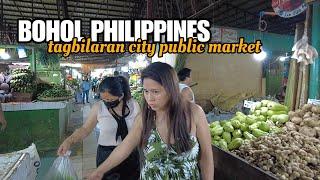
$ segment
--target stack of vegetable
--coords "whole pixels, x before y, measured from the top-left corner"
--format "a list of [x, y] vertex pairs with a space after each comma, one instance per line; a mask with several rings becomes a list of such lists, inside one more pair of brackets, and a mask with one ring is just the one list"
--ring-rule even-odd
[[232, 152], [248, 161], [248, 162], [257, 166], [276, 175], [280, 179], [306, 179], [310, 180], [315, 179], [320, 180], [320, 140], [310, 137], [304, 135], [298, 132], [294, 131], [284, 132], [279, 133], [261, 137], [253, 141], [247, 141], [237, 150], [232, 151]]
[[71, 91], [67, 90], [66, 90], [62, 87], [58, 85], [57, 85], [52, 88], [53, 89], [46, 90], [37, 97], [41, 99], [46, 98], [53, 98], [70, 97], [71, 95]]
[[210, 124], [210, 128], [212, 139], [212, 144], [213, 144], [225, 150], [231, 150], [236, 149], [240, 147], [244, 140], [252, 140], [259, 137], [266, 135], [273, 132], [278, 132], [281, 130], [275, 126], [271, 123], [257, 117], [253, 115], [249, 115], [247, 116], [240, 112], [237, 112], [235, 117], [230, 120], [226, 121], [216, 121]]
[[45, 91], [53, 88], [53, 85], [47, 83], [41, 82], [37, 84], [36, 92], [36, 96], [38, 96], [44, 92]]
[[275, 102], [266, 100], [257, 103], [255, 108], [251, 109], [253, 113], [247, 116], [241, 112], [237, 112], [235, 117], [229, 120], [217, 122], [217, 121], [210, 124], [210, 130], [212, 138], [212, 144], [213, 144], [225, 150], [231, 150], [236, 149], [240, 147], [244, 140], [252, 140], [259, 137], [266, 135], [270, 133], [276, 133], [281, 131], [280, 127], [288, 121], [288, 117], [287, 112], [288, 108], [285, 106]]
[[14, 92], [31, 93], [33, 93], [35, 90], [34, 80], [34, 76], [32, 72], [28, 69], [16, 69], [12, 71], [12, 78], [10, 82]]
[[290, 122], [287, 122], [285, 128], [290, 131], [297, 131], [301, 133], [310, 137], [315, 137], [319, 139], [320, 139], [320, 106], [313, 105], [309, 104], [305, 104], [302, 108], [295, 111], [296, 112], [291, 111], [289, 112], [289, 116]]
[[262, 100], [261, 102], [257, 102], [255, 106], [250, 111], [251, 114], [254, 115], [258, 118], [264, 120], [262, 121], [270, 120], [276, 125], [280, 127], [285, 123], [288, 121], [288, 107], [272, 101], [266, 100]]
[[71, 89], [76, 90], [80, 89], [80, 84], [77, 79], [69, 79], [71, 80], [67, 79], [66, 82], [66, 83]]
[[141, 87], [137, 88], [138, 89], [132, 91], [132, 96], [141, 106], [143, 102], [143, 96], [142, 89], [144, 88]]

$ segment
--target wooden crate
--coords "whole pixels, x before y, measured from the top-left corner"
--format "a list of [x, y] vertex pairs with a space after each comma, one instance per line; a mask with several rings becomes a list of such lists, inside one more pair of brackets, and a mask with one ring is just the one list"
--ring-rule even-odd
[[229, 152], [224, 151], [217, 147], [213, 145], [212, 146], [213, 154], [215, 170], [215, 179], [222, 180], [277, 180], [277, 179], [274, 175], [263, 170], [250, 164], [243, 159]]

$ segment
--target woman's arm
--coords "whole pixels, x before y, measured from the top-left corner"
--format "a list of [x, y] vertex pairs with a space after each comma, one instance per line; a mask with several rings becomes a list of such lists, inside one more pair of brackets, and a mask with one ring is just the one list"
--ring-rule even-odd
[[57, 153], [59, 155], [63, 155], [69, 150], [71, 145], [76, 143], [82, 140], [90, 134], [95, 127], [98, 121], [97, 120], [97, 114], [100, 107], [100, 103], [96, 103], [92, 108], [87, 118], [87, 119], [81, 128], [77, 129], [73, 134], [66, 139], [65, 140], [60, 146]]
[[201, 175], [203, 180], [210, 180], [214, 179], [214, 164], [212, 150], [211, 141], [211, 137], [208, 124], [206, 119], [205, 114], [201, 107], [195, 104], [193, 104], [193, 117], [195, 121], [196, 127], [196, 135], [200, 145], [200, 158], [199, 163], [201, 171]]
[[134, 149], [136, 147], [137, 147], [140, 141], [142, 130], [142, 118], [140, 113], [136, 118], [134, 124], [134, 125], [122, 143], [115, 148], [107, 159], [90, 175], [89, 179], [101, 179], [104, 173], [108, 172], [109, 171], [113, 168], [118, 165], [128, 157]]

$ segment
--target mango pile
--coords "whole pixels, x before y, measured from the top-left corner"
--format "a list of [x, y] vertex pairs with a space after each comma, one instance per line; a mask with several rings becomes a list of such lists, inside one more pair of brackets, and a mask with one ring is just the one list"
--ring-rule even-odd
[[248, 140], [249, 141], [268, 134], [271, 133], [276, 133], [281, 131], [280, 127], [288, 121], [288, 108], [285, 106], [275, 102], [266, 100], [256, 103], [255, 107], [251, 109], [250, 115], [246, 115], [241, 112], [237, 112], [235, 117], [229, 120], [221, 121], [216, 121], [210, 124], [210, 130], [212, 138], [212, 144], [217, 146], [224, 150], [231, 150], [238, 149], [242, 145], [244, 141]]

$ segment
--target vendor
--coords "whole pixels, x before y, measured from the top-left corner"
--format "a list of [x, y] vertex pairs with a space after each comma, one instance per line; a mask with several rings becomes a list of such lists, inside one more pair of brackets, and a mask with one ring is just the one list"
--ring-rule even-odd
[[195, 99], [194, 94], [192, 90], [189, 86], [190, 86], [192, 81], [191, 76], [191, 69], [188, 68], [184, 68], [178, 72], [178, 77], [180, 82], [179, 83], [179, 87], [180, 91], [185, 98], [192, 102], [195, 102]]
[[[118, 76], [120, 77], [108, 77], [101, 81], [98, 89], [100, 93], [101, 100], [94, 104], [84, 125], [76, 131], [62, 143], [58, 150], [58, 155], [64, 155], [69, 150], [71, 145], [82, 140], [90, 134], [98, 123], [99, 123], [100, 134], [98, 140], [98, 144], [96, 162], [97, 167], [105, 161], [113, 151], [122, 141], [130, 131], [134, 123], [135, 118], [140, 111], [140, 106], [131, 96], [129, 84], [124, 77]], [[104, 174], [103, 179], [135, 180], [139, 178], [139, 155], [137, 151], [133, 151], [130, 156], [119, 165], [113, 168], [109, 172]]]
[[[98, 168], [90, 174], [89, 180], [98, 180], [102, 179], [103, 173], [108, 172], [128, 157], [132, 150], [139, 146], [142, 151], [143, 158], [141, 163], [143, 164], [140, 175], [140, 180], [159, 179], [193, 179], [212, 180], [214, 177], [214, 166], [209, 128], [205, 115], [201, 107], [183, 98], [179, 95], [178, 80], [176, 73], [170, 65], [156, 61], [143, 70], [142, 75], [142, 79], [144, 91], [144, 100], [142, 114], [138, 115], [133, 127], [124, 140]], [[128, 166], [127, 171], [131, 170]]]

